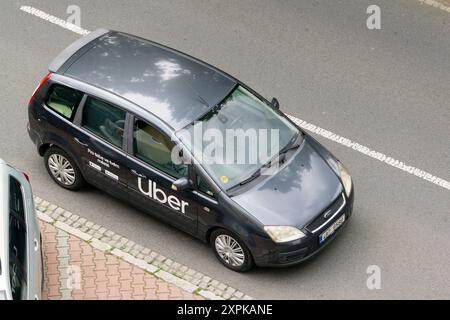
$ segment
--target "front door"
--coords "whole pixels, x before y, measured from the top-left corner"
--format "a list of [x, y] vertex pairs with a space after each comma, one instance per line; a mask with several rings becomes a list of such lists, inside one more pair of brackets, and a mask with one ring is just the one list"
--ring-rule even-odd
[[207, 234], [210, 227], [218, 222], [223, 222], [223, 217], [220, 210], [216, 194], [214, 193], [213, 189], [206, 181], [197, 170], [195, 177], [196, 189], [195, 193], [196, 197], [196, 201], [198, 205], [198, 231], [199, 235], [203, 238]]
[[130, 196], [130, 201], [135, 204], [143, 210], [161, 218], [173, 225], [189, 233], [195, 235], [197, 231], [197, 205], [195, 201], [195, 197], [191, 190], [181, 191], [176, 191], [172, 190], [172, 184], [175, 180], [189, 175], [189, 169], [187, 165], [183, 164], [177, 165], [172, 162], [171, 155], [171, 151], [174, 144], [167, 136], [153, 126], [146, 122], [134, 117], [132, 130], [133, 140], [128, 165], [130, 171], [128, 184]]

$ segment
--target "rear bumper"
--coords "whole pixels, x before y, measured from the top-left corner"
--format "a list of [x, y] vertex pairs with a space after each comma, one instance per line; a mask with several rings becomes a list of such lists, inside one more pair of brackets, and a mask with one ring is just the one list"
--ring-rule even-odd
[[[314, 234], [310, 233], [303, 239], [284, 244], [275, 244], [272, 240], [265, 241], [266, 249], [257, 251], [263, 251], [263, 254], [257, 255], [254, 254], [254, 261], [257, 266], [266, 267], [280, 267], [296, 265], [312, 258], [320, 252], [332, 242], [345, 228], [352, 214], [354, 197], [354, 189], [347, 199], [346, 204], [339, 215], [331, 221], [319, 232]], [[342, 216], [342, 214], [345, 214], [346, 218], [344, 223], [328, 238], [323, 243], [319, 243], [319, 235], [324, 231], [338, 219]]]

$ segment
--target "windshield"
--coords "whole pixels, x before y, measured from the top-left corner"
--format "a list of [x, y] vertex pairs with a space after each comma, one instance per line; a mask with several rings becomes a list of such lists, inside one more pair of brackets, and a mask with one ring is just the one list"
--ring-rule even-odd
[[241, 86], [237, 86], [235, 90], [222, 102], [197, 121], [176, 134], [190, 150], [194, 156], [223, 189], [227, 190], [247, 181], [284, 148], [294, 142], [299, 134], [299, 130], [285, 118], [272, 109], [269, 105]]

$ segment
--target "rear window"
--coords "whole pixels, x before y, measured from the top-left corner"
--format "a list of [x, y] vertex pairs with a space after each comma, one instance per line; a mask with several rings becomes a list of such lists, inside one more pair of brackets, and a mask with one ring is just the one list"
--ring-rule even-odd
[[75, 115], [76, 108], [79, 104], [83, 96], [82, 92], [60, 85], [55, 85], [51, 87], [46, 104], [49, 108], [56, 112], [68, 120], [72, 120], [74, 113]]

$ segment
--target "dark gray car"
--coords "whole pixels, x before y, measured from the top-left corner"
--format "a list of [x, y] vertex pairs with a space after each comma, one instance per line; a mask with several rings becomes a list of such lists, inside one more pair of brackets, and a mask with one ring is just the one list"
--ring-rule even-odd
[[[285, 266], [295, 264], [309, 258], [329, 243], [342, 228], [352, 213], [353, 189], [351, 178], [342, 164], [315, 140], [304, 132], [280, 111], [277, 100], [268, 101], [241, 82], [220, 70], [187, 55], [153, 42], [117, 31], [97, 30], [71, 45], [56, 58], [30, 100], [28, 131], [52, 178], [62, 187], [73, 190], [80, 188], [86, 181], [211, 244], [219, 260], [230, 269], [237, 271], [249, 270], [254, 264], [261, 266]], [[267, 149], [269, 156], [263, 161], [248, 161], [253, 154], [245, 152], [241, 162], [238, 154], [256, 145]], [[236, 134], [231, 148], [214, 138], [226, 136], [230, 131]], [[195, 143], [196, 132], [208, 131], [208, 138]], [[269, 140], [261, 143], [262, 133], [274, 132]], [[228, 162], [217, 161], [227, 158]]]

